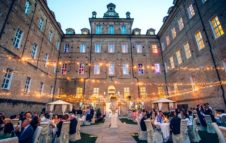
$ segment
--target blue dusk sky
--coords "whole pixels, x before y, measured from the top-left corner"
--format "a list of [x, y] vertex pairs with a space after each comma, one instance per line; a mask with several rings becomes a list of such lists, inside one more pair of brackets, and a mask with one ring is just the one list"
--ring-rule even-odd
[[79, 35], [81, 28], [90, 28], [88, 17], [89, 19], [92, 15], [92, 12], [95, 11], [97, 12], [97, 17], [102, 18], [104, 13], [107, 11], [107, 4], [112, 3], [116, 4], [116, 10], [119, 14], [120, 18], [125, 18], [126, 16], [125, 14], [128, 10], [131, 14], [131, 18], [134, 18], [133, 28], [140, 28], [142, 33], [146, 33], [146, 29], [153, 28], [158, 32], [162, 24], [163, 17], [167, 15], [168, 7], [172, 6], [173, 0], [47, 0], [49, 8], [55, 12], [56, 18], [61, 24], [63, 32], [67, 28], [74, 28]]

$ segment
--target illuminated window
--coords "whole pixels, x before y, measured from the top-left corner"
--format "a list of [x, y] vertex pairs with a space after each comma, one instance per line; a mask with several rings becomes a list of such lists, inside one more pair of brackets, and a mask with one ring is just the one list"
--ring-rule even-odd
[[226, 72], [226, 59], [224, 59], [223, 64], [224, 69]]
[[125, 87], [124, 90], [124, 98], [128, 98], [126, 97], [130, 96], [130, 88], [129, 87]]
[[61, 73], [62, 75], [66, 75], [67, 73], [67, 64], [63, 64], [61, 68]]
[[184, 44], [184, 49], [186, 58], [189, 59], [191, 57], [191, 53], [189, 43], [188, 42]]
[[114, 53], [115, 51], [115, 45], [111, 43], [109, 43], [108, 46], [108, 53]]
[[169, 36], [166, 36], [166, 43], [168, 47], [170, 44], [170, 40]]
[[160, 73], [161, 72], [160, 68], [160, 64], [159, 63], [155, 63], [154, 65], [155, 71], [155, 73]]
[[39, 91], [41, 96], [43, 95], [44, 89], [44, 83], [42, 82], [40, 82], [40, 87]]
[[156, 44], [153, 44], [152, 47], [152, 53], [157, 54], [158, 52], [158, 48]]
[[198, 46], [198, 49], [201, 50], [205, 47], [205, 46], [202, 36], [201, 32], [197, 31], [199, 32], [196, 32], [195, 36], [196, 42]]
[[37, 51], [38, 51], [38, 47], [36, 43], [35, 42], [32, 46], [31, 55], [32, 59], [36, 59]]
[[184, 27], [184, 23], [182, 17], [178, 19], [179, 30], [182, 30]]
[[138, 45], [137, 43], [136, 48], [137, 53], [142, 53], [143, 46], [139, 44]]
[[121, 34], [127, 34], [127, 32], [126, 25], [122, 25], [121, 28]]
[[69, 44], [68, 43], [64, 45], [64, 53], [68, 53], [69, 51]]
[[213, 33], [214, 33], [215, 38], [218, 38], [222, 36], [223, 34], [224, 36], [224, 31], [219, 20], [218, 16], [216, 16], [210, 20], [211, 25]]
[[143, 97], [141, 98], [146, 97], [147, 93], [146, 92], [146, 87], [140, 87], [140, 96]]
[[129, 65], [127, 64], [123, 64], [122, 71], [123, 69], [123, 75], [129, 75]]
[[158, 95], [161, 97], [165, 96], [164, 95], [164, 91], [163, 87], [158, 87]]
[[115, 68], [114, 64], [110, 63], [112, 64], [109, 64], [109, 68], [108, 69], [109, 75], [114, 75], [115, 73]]
[[57, 71], [57, 66], [54, 62], [53, 67], [53, 73], [55, 74]]
[[144, 73], [144, 68], [143, 64], [138, 64], [138, 73], [139, 75], [143, 75]]
[[7, 68], [6, 73], [5, 73], [2, 85], [2, 89], [10, 90], [8, 89], [10, 89], [13, 76], [13, 70], [9, 69], [10, 68]]
[[94, 64], [94, 75], [99, 75], [100, 73], [100, 65], [98, 64]]
[[49, 32], [48, 39], [51, 43], [54, 35], [53, 31], [50, 30]]
[[101, 44], [100, 43], [96, 43], [95, 46], [95, 53], [101, 53]]
[[175, 68], [174, 60], [173, 57], [170, 57], [170, 64], [172, 69]]
[[172, 28], [171, 31], [173, 39], [177, 38], [176, 37], [176, 29], [174, 28]]
[[96, 24], [96, 34], [101, 34], [102, 32], [102, 26], [98, 24], [97, 26]]
[[198, 88], [197, 88], [194, 80], [193, 77], [190, 77], [191, 87], [192, 91], [194, 92], [198, 90]]
[[80, 44], [80, 53], [85, 53], [86, 51], [86, 45], [84, 44]]
[[85, 64], [84, 63], [80, 63], [79, 68], [79, 72], [78, 70], [79, 75], [84, 75], [85, 71]]
[[30, 91], [31, 82], [31, 78], [29, 77], [27, 77], [25, 82], [25, 86], [24, 91], [25, 93], [29, 93]]
[[176, 53], [177, 61], [179, 65], [182, 63], [182, 59], [180, 50], [179, 49]]
[[26, 0], [24, 10], [25, 15], [29, 15], [29, 14], [31, 10], [31, 4], [29, 0]]
[[93, 95], [99, 95], [99, 88], [93, 88]]
[[44, 57], [44, 66], [47, 67], [48, 65], [49, 54], [48, 56], [47, 52]]
[[43, 18], [39, 18], [38, 23], [38, 28], [41, 32], [42, 30], [43, 32], [44, 22]]
[[80, 96], [80, 98], [83, 94], [83, 88], [79, 87], [77, 87], [76, 92], [76, 96]]
[[114, 26], [113, 25], [109, 25], [108, 30], [108, 34], [114, 34]]
[[23, 37], [23, 31], [22, 30], [18, 28], [16, 32], [15, 36], [13, 40], [13, 44], [14, 48], [18, 48], [19, 49], [20, 48]]
[[126, 43], [122, 43], [124, 44], [121, 44], [122, 53], [128, 53], [128, 44]]
[[187, 9], [189, 18], [190, 20], [195, 14], [195, 13], [194, 9], [191, 3]]

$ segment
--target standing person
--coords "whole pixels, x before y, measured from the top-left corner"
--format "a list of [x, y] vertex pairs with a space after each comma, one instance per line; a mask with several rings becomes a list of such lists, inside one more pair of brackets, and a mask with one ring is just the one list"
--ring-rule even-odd
[[[29, 119], [25, 119], [21, 125], [22, 129], [22, 131], [18, 133], [19, 143], [32, 143], [33, 136], [34, 132], [33, 128], [30, 124], [30, 120]], [[16, 130], [18, 131], [17, 128]]]
[[198, 105], [197, 106], [196, 110], [197, 112], [197, 113], [200, 123], [203, 127], [207, 127], [207, 125], [204, 119], [204, 114], [205, 116], [204, 111], [204, 110], [202, 106]]
[[69, 141], [72, 142], [76, 141], [76, 134], [75, 136], [76, 132], [76, 129], [78, 122], [76, 118], [75, 119], [75, 115], [70, 115], [70, 121], [69, 136]]
[[205, 111], [204, 112], [206, 115], [210, 115], [212, 120], [212, 122], [216, 122], [216, 120], [214, 116], [214, 114], [212, 108], [212, 106], [211, 108], [207, 102], [205, 106]]
[[175, 111], [174, 110], [172, 114], [173, 116], [173, 117], [170, 122], [170, 128], [172, 132], [172, 135], [173, 143], [181, 143], [180, 140], [181, 137], [180, 132], [180, 128], [181, 120], [177, 115]]

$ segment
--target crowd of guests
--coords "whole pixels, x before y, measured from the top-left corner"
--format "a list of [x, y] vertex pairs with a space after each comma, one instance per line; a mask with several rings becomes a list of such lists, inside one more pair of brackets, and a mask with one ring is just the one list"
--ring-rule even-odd
[[[158, 111], [154, 109], [149, 111], [143, 110], [133, 111], [132, 116], [132, 118], [138, 118], [135, 120], [139, 121], [140, 127], [142, 131], [147, 131], [147, 128], [144, 120], [151, 119], [154, 129], [161, 132], [163, 136], [164, 141], [166, 141], [171, 137], [172, 137], [173, 143], [177, 143], [179, 139], [181, 131], [181, 120], [187, 120], [187, 130], [188, 136], [191, 142], [198, 142], [202, 139], [199, 139], [199, 141], [197, 141], [197, 134], [194, 134], [194, 127], [193, 129], [194, 122], [193, 118], [197, 118], [199, 122], [197, 124], [204, 127], [205, 128], [207, 127], [207, 123], [205, 119], [205, 115], [209, 115], [211, 118], [212, 122], [216, 122], [217, 120], [216, 119], [215, 112], [212, 108], [207, 102], [206, 104], [202, 105], [197, 105], [197, 107], [196, 108], [192, 108], [188, 110], [181, 108], [183, 109], [176, 109], [166, 113], [161, 112], [163, 111]], [[170, 131], [169, 135], [173, 135], [168, 137], [169, 138], [164, 138], [164, 131], [159, 127], [164, 123], [168, 123]]]
[[[4, 114], [0, 112], [0, 134], [3, 134], [9, 137], [13, 137], [17, 136], [19, 141], [19, 143], [32, 143], [34, 134], [37, 128], [41, 123], [48, 124], [50, 129], [49, 130], [49, 136], [51, 136], [51, 143], [53, 143], [57, 142], [57, 138], [60, 137], [61, 133], [62, 126], [64, 122], [69, 122], [69, 140], [72, 141], [76, 141], [75, 137], [76, 129], [78, 122], [78, 120], [90, 122], [94, 116], [95, 112], [93, 108], [90, 105], [85, 111], [80, 108], [76, 110], [74, 109], [70, 112], [64, 115], [60, 115], [54, 114], [50, 112], [48, 113], [43, 110], [39, 115], [37, 112], [33, 113], [29, 112], [21, 112], [20, 114], [11, 116], [10, 118], [6, 118]], [[14, 120], [18, 121], [18, 124], [13, 123]], [[99, 114], [98, 112], [98, 117], [102, 117], [100, 112]]]

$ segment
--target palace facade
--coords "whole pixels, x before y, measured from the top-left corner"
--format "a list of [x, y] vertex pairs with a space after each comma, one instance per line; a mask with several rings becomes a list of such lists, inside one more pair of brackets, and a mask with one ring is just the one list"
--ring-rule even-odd
[[81, 29], [81, 34], [76, 34], [73, 28], [66, 29], [66, 34], [62, 32], [60, 24], [56, 21], [54, 13], [49, 9], [45, 0], [0, 0], [0, 81], [1, 85], [0, 94], [0, 103], [1, 107], [0, 111], [8, 111], [14, 107], [12, 112], [17, 113], [23, 109], [34, 111], [40, 110], [47, 102], [58, 99], [63, 99], [72, 102], [78, 102], [89, 104], [108, 103], [112, 94], [121, 100], [121, 104], [129, 107], [144, 106], [151, 109], [151, 103], [155, 100], [164, 97], [177, 101], [178, 106], [183, 107], [193, 107], [197, 104], [206, 103], [210, 103], [214, 108], [225, 109], [225, 83], [226, 53], [225, 34], [226, 24], [225, 17], [226, 15], [225, 0], [173, 0], [173, 6], [168, 9], [168, 16], [164, 17], [164, 24], [157, 34], [153, 28], [148, 29], [146, 34], [141, 34], [141, 29], [132, 27], [134, 19], [130, 17], [130, 12], [125, 13], [125, 18], [121, 18], [116, 11], [116, 6], [111, 3], [107, 5], [107, 11], [101, 17], [94, 11], [89, 19], [90, 27]]

